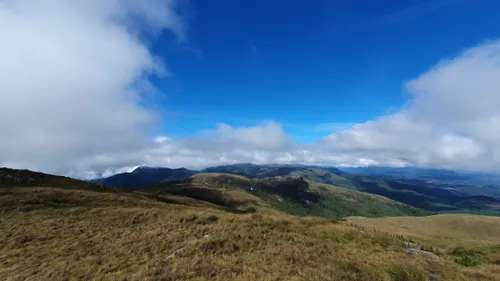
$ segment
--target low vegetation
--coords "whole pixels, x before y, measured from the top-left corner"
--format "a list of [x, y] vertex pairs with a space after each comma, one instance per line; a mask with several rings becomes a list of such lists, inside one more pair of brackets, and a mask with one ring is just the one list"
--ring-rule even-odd
[[182, 182], [166, 183], [146, 191], [154, 190], [161, 194], [172, 194], [195, 198], [220, 205], [224, 205], [232, 209], [247, 210], [265, 207], [300, 216], [314, 216], [335, 219], [356, 215], [370, 217], [419, 215], [430, 215], [430, 212], [412, 207], [383, 197], [360, 192], [344, 188], [340, 188], [325, 184], [321, 184], [300, 178], [294, 177], [276, 177], [261, 179], [250, 179], [242, 176], [227, 174], [209, 173], [205, 174], [198, 174]]
[[[266, 165], [236, 164], [208, 168], [201, 171], [194, 171], [185, 169], [153, 168], [144, 167], [138, 168], [132, 172], [115, 175], [107, 178], [94, 181], [109, 186], [124, 187], [136, 189], [145, 188], [172, 180], [183, 180], [193, 175], [211, 173], [218, 174], [222, 173], [242, 176], [254, 179], [261, 179], [280, 177], [289, 177], [302, 178], [315, 182], [383, 196], [414, 207], [437, 213], [465, 213], [485, 215], [500, 215], [500, 199], [496, 197], [498, 189], [491, 185], [479, 187], [468, 180], [471, 186], [450, 184], [446, 181], [432, 181], [416, 179], [400, 178], [396, 175], [391, 177], [383, 173], [377, 178], [368, 173], [361, 175], [351, 174], [332, 167], [326, 167], [295, 165]], [[458, 174], [444, 176], [444, 178], [459, 178], [465, 176]], [[440, 178], [435, 173], [431, 173], [432, 177]], [[470, 190], [478, 191], [470, 193]]]
[[[166, 203], [133, 193], [115, 193], [52, 188], [2, 189], [0, 197], [2, 204], [0, 225], [0, 280], [254, 280], [346, 280], [369, 281], [450, 280], [497, 280], [500, 275], [500, 267], [494, 265], [464, 266], [447, 257], [438, 260], [428, 259], [422, 256], [405, 254], [401, 245], [407, 237], [327, 219], [293, 216], [277, 213], [262, 213], [258, 210], [251, 214], [239, 214], [205, 206], [190, 206]], [[38, 208], [23, 208], [36, 196], [46, 203], [55, 198], [64, 201], [64, 205], [36, 204]]]
[[262, 165], [238, 164], [234, 165], [220, 166], [206, 169], [207, 172], [216, 173], [228, 173], [246, 176], [252, 178], [262, 178], [278, 176], [287, 176], [302, 177], [315, 182], [337, 186], [383, 196], [409, 205], [418, 208], [427, 210], [432, 212], [447, 213], [455, 212], [476, 214], [493, 215], [500, 215], [500, 199], [494, 197], [491, 192], [481, 196], [468, 194], [459, 190], [464, 190], [463, 187], [458, 190], [447, 188], [449, 186], [443, 185], [444, 186], [434, 185], [430, 186], [425, 182], [404, 181], [370, 176], [366, 175], [356, 175], [343, 172], [335, 168], [324, 167], [281, 165]]
[[350, 217], [347, 221], [360, 225], [402, 235], [414, 237], [416, 239], [446, 248], [452, 248], [458, 246], [462, 243], [466, 245], [475, 247], [500, 245], [500, 217], [459, 214], [441, 214], [437, 215], [424, 217], [398, 217], [376, 218]]
[[347, 219], [348, 222], [378, 231], [382, 231], [404, 236], [413, 241], [419, 241], [424, 249], [436, 253], [441, 257], [453, 261], [463, 267], [472, 268], [478, 272], [487, 276], [493, 272], [497, 272], [497, 266], [500, 265], [500, 217], [469, 215], [452, 215], [448, 214], [423, 217], [413, 217], [399, 218], [395, 217], [385, 218], [372, 218], [352, 217]]
[[[266, 194], [283, 198], [292, 198], [299, 193], [301, 200], [313, 200], [326, 191], [355, 204], [349, 190], [325, 190], [323, 185], [316, 185], [304, 181], [290, 194], [288, 179], [279, 178], [256, 181], [241, 177], [229, 177], [233, 185], [237, 181], [239, 188], [233, 188], [216, 175], [208, 177], [194, 177], [184, 184], [170, 186], [168, 192], [157, 189], [123, 192], [60, 177], [4, 170], [0, 177], [0, 259], [0, 280], [191, 280], [290, 280], [415, 281], [491, 281], [500, 279], [499, 222], [490, 217], [452, 215], [424, 217], [401, 217], [377, 219], [350, 218], [346, 221], [329, 218], [297, 217], [279, 211], [264, 198], [245, 191], [241, 186], [248, 186], [250, 191], [267, 190]], [[422, 251], [431, 251], [439, 257], [408, 253], [406, 245], [419, 244]], [[393, 201], [385, 198], [377, 198], [388, 205]], [[218, 188], [213, 188], [211, 181], [218, 181]], [[460, 229], [460, 223], [469, 226]], [[53, 183], [59, 187], [49, 187]]]

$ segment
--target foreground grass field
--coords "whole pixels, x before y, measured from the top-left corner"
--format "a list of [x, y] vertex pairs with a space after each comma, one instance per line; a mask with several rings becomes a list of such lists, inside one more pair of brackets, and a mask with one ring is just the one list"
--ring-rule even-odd
[[459, 244], [465, 245], [471, 247], [477, 247], [500, 246], [500, 217], [459, 214], [443, 214], [423, 217], [390, 217], [373, 219], [361, 217], [349, 217], [348, 221], [370, 228], [374, 228], [411, 237], [437, 245], [444, 248], [453, 247]]
[[[398, 217], [376, 218], [351, 217], [347, 220], [352, 223], [366, 228], [404, 236], [412, 240], [418, 241], [426, 245], [428, 249], [438, 254], [442, 257], [452, 260], [459, 264], [470, 267], [481, 267], [482, 264], [485, 269], [491, 268], [487, 265], [500, 265], [500, 217], [483, 216], [459, 214], [453, 215], [438, 215], [423, 217]], [[495, 280], [500, 280], [500, 276], [497, 276]]]
[[[500, 280], [500, 268], [489, 258], [474, 265], [457, 263], [454, 256], [444, 253], [441, 258], [431, 259], [418, 255], [410, 255], [404, 252], [402, 244], [411, 238], [396, 234], [398, 229], [391, 229], [395, 234], [349, 223], [324, 219], [292, 216], [270, 211], [265, 207], [256, 209], [254, 213], [244, 214], [227, 211], [210, 204], [182, 198], [164, 198], [159, 201], [136, 193], [105, 192], [29, 187], [29, 188], [0, 188], [0, 280], [264, 280], [326, 280], [389, 281]], [[488, 244], [492, 250], [497, 243], [491, 239]], [[443, 247], [425, 243], [425, 247]], [[495, 253], [484, 253], [488, 257]]]

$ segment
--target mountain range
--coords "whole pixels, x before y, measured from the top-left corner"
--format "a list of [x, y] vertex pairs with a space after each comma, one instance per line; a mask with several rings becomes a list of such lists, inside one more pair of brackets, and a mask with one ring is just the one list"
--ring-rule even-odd
[[358, 175], [351, 169], [342, 170], [334, 167], [311, 166], [301, 165], [269, 165], [235, 164], [207, 168], [200, 171], [195, 171], [182, 168], [178, 169], [141, 167], [129, 173], [118, 174], [108, 178], [100, 179], [93, 181], [107, 186], [124, 187], [139, 189], [158, 184], [187, 179], [191, 176], [198, 174], [217, 173], [222, 173], [242, 176], [253, 179], [263, 179], [277, 177], [289, 177], [302, 178], [311, 182], [320, 183], [386, 197], [393, 200], [418, 208], [433, 212], [447, 213], [460, 212], [494, 215], [500, 215], [500, 199], [496, 198], [496, 193], [492, 192], [487, 195], [467, 192], [467, 188], [452, 188], [448, 185], [441, 186], [439, 179], [432, 183], [425, 182], [417, 178], [403, 178], [399, 176], [389, 176], [389, 172], [385, 172], [385, 176], [375, 176], [363, 169]]
[[143, 188], [162, 182], [185, 179], [199, 172], [194, 171], [183, 168], [176, 169], [164, 168], [143, 167], [139, 167], [129, 173], [121, 173], [105, 178], [91, 181], [91, 182], [103, 184], [107, 186], [112, 186], [124, 188], [137, 189]]
[[[282, 176], [268, 177], [260, 179], [225, 173], [198, 173], [182, 180], [160, 180], [146, 188], [136, 189], [106, 186], [101, 183], [91, 183], [60, 176], [51, 175], [24, 170], [17, 170], [2, 168], [0, 172], [0, 188], [22, 187], [45, 187], [107, 192], [118, 192], [136, 196], [146, 197], [156, 201], [184, 205], [206, 206], [238, 213], [253, 213], [258, 210], [277, 211], [300, 216], [314, 216], [335, 219], [350, 216], [381, 217], [385, 216], [428, 215], [432, 213], [384, 197], [339, 187], [314, 182], [303, 177], [291, 176]], [[141, 168], [123, 176], [129, 178], [133, 176], [142, 179], [154, 172], [159, 173], [167, 172], [167, 176], [178, 175], [170, 169]], [[61, 204], [72, 204], [76, 202], [51, 197], [33, 201], [34, 205], [40, 204], [54, 206]], [[112, 177], [113, 182], [121, 177]]]
[[446, 188], [460, 191], [472, 195], [500, 196], [500, 175], [491, 173], [463, 171], [454, 171], [442, 169], [436, 169], [412, 167], [399, 168], [389, 167], [352, 167], [350, 168], [343, 168], [345, 172], [361, 175], [377, 177], [405, 183], [424, 185], [435, 187]]

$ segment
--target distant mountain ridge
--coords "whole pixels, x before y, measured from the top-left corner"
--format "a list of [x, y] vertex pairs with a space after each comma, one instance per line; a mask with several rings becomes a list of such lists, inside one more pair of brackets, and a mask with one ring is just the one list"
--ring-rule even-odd
[[[160, 204], [170, 204], [208, 207], [238, 213], [253, 213], [258, 212], [271, 213], [282, 212], [302, 216], [314, 216], [335, 219], [350, 216], [364, 216], [371, 217], [421, 215], [430, 215], [430, 212], [382, 197], [348, 189], [312, 182], [301, 177], [287, 176], [268, 177], [263, 179], [254, 179], [232, 174], [208, 173], [199, 173], [183, 180], [160, 182], [148, 188], [137, 190], [114, 188], [65, 177], [23, 170], [5, 169], [0, 169], [0, 211], [21, 208], [28, 210], [44, 208], [63, 208], [79, 206], [98, 206], [104, 204], [108, 196], [124, 196], [131, 200], [148, 198]], [[125, 175], [135, 174], [168, 173], [172, 176], [187, 172], [185, 169], [142, 168]], [[102, 192], [102, 200], [89, 200], [83, 196], [82, 191], [95, 192]], [[30, 197], [21, 202], [14, 197], [20, 194], [26, 194]]]
[[182, 180], [191, 176], [198, 172], [182, 168], [175, 169], [156, 167], [139, 167], [132, 171], [133, 172], [117, 174], [110, 177], [94, 180], [91, 182], [103, 184], [107, 186], [136, 189], [144, 188], [161, 182], [169, 181]]
[[352, 174], [333, 167], [298, 165], [256, 165], [247, 163], [243, 164], [225, 165], [207, 168], [200, 171], [196, 171], [184, 169], [152, 168], [143, 167], [131, 172], [96, 181], [105, 185], [121, 187], [143, 188], [152, 185], [163, 182], [184, 180], [190, 176], [200, 173], [223, 173], [244, 176], [244, 177], [262, 179], [280, 176], [302, 177], [308, 180], [383, 196], [415, 207], [435, 212], [461, 212], [500, 215], [500, 199], [493, 196], [470, 194], [458, 189], [443, 188], [439, 186], [411, 180], [399, 180], [395, 178], [360, 175]]
[[77, 189], [93, 190], [97, 190], [101, 191], [106, 190], [113, 190], [101, 184], [87, 182], [66, 177], [31, 171], [27, 170], [4, 168], [0, 168], [0, 188], [21, 187], [58, 187], [67, 188], [69, 187]]
[[228, 173], [251, 177], [262, 178], [275, 176], [286, 175], [291, 173], [295, 171], [307, 169], [319, 169], [327, 171], [339, 175], [346, 174], [345, 172], [339, 169], [334, 167], [322, 166], [304, 165], [298, 164], [275, 164], [259, 165], [247, 163], [241, 163], [243, 164], [222, 165], [213, 167], [205, 168], [199, 172], [208, 173], [212, 172], [219, 173]]
[[298, 171], [313, 169], [321, 169], [337, 175], [342, 175], [346, 173], [337, 168], [320, 166], [294, 165], [290, 164], [282, 165], [278, 164], [262, 165], [258, 165], [247, 163], [240, 163], [242, 164], [224, 165], [206, 168], [201, 170], [191, 170], [184, 168], [170, 169], [172, 168], [140, 166], [131, 172], [117, 174], [109, 177], [92, 180], [91, 182], [103, 184], [109, 186], [137, 189], [144, 188], [162, 182], [182, 180], [198, 173], [225, 173], [243, 176], [253, 178], [262, 178], [288, 175]]
[[381, 178], [412, 184], [426, 185], [432, 187], [448, 188], [471, 195], [480, 195], [500, 197], [500, 174], [486, 173], [485, 172], [453, 171], [442, 169], [421, 168], [413, 167], [403, 167], [399, 168], [389, 167], [353, 167], [351, 168], [341, 168], [348, 173]]

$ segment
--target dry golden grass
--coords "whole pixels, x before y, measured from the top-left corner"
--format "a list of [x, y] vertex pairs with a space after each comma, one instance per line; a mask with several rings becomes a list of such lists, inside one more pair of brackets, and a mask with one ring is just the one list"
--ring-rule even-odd
[[350, 222], [361, 225], [366, 227], [413, 237], [444, 247], [453, 247], [459, 244], [463, 244], [469, 246], [485, 246], [500, 245], [500, 217], [459, 214], [444, 214], [424, 217], [397, 217], [375, 218], [353, 217], [347, 218]]
[[470, 278], [500, 280], [500, 217], [470, 215], [462, 214], [444, 214], [424, 217], [398, 217], [376, 218], [351, 217], [346, 220], [351, 223], [373, 230], [401, 235], [422, 243], [424, 247], [438, 254], [443, 258], [471, 268], [462, 270]]
[[[236, 280], [345, 280], [368, 281], [410, 281], [431, 280], [436, 281], [499, 280], [500, 271], [498, 266], [467, 268], [447, 259], [432, 260], [405, 254], [400, 244], [405, 240], [399, 236], [365, 229], [345, 223], [340, 223], [325, 219], [297, 217], [275, 213], [236, 214], [204, 206], [188, 206], [159, 202], [138, 194], [119, 194], [44, 188], [26, 188], [7, 191], [0, 190], [0, 280]], [[35, 205], [28, 209], [22, 206]]]

